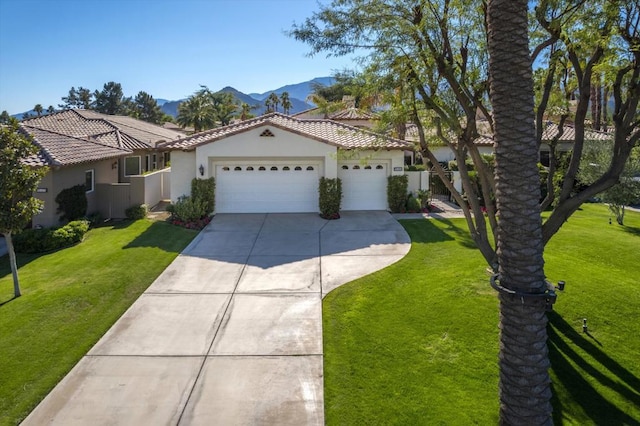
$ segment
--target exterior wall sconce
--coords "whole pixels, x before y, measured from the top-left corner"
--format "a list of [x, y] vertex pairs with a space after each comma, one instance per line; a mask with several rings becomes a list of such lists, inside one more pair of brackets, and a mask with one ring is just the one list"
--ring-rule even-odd
[[116, 169], [118, 165], [118, 162], [116, 161], [115, 160], [112, 164], [112, 169]]
[[199, 166], [199, 170], [200, 176], [204, 176], [204, 166], [202, 164]]

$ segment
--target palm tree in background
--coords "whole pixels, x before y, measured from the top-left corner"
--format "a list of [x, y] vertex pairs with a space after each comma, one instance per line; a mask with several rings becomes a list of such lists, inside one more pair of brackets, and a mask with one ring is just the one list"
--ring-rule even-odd
[[184, 128], [189, 126], [193, 127], [196, 133], [205, 130], [215, 127], [216, 119], [215, 112], [210, 104], [205, 97], [195, 94], [180, 104], [178, 110], [177, 123]]
[[256, 109], [256, 106], [252, 106], [247, 103], [242, 103], [240, 106], [240, 112], [239, 119], [243, 121], [254, 117], [254, 114], [251, 113], [252, 110]]
[[[276, 93], [272, 92], [265, 101], [265, 105], [267, 108], [267, 112], [277, 112], [278, 110], [278, 105], [280, 105], [280, 99]], [[272, 109], [269, 108], [271, 107]]]
[[41, 116], [43, 111], [44, 111], [43, 106], [40, 104], [36, 104], [33, 109], [36, 113], [39, 118]]
[[523, 424], [552, 425], [552, 413], [546, 326], [545, 295], [547, 288], [544, 271], [542, 227], [539, 202], [540, 198], [539, 175], [537, 164], [538, 150], [535, 129], [533, 76], [528, 38], [528, 0], [488, 0], [488, 36], [490, 96], [495, 123], [495, 151], [496, 201], [500, 219], [497, 232], [498, 284], [500, 307], [499, 389], [500, 395], [500, 424], [507, 425]]
[[55, 107], [54, 109], [53, 105], [50, 105], [47, 109], [47, 113], [50, 114], [54, 113], [55, 111]]
[[283, 108], [283, 112], [288, 115], [292, 106], [288, 92], [285, 91], [281, 93], [280, 98], [280, 102]]

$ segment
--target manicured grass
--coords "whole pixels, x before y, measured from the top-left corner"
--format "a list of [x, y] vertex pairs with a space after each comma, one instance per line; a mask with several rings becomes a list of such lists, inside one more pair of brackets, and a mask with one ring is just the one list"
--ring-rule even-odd
[[13, 300], [13, 286], [7, 256], [0, 258], [0, 425], [11, 425], [21, 421], [55, 385], [81, 358], [193, 238], [198, 233], [157, 221], [141, 220], [134, 222], [125, 222], [90, 230], [83, 242], [73, 247], [45, 255], [22, 255], [18, 258], [22, 297]]
[[[327, 425], [386, 424], [498, 424], [498, 298], [489, 286], [484, 261], [470, 240], [463, 220], [445, 221], [402, 221], [412, 239], [411, 253], [395, 265], [342, 287], [329, 294], [324, 300], [325, 400]], [[552, 364], [554, 418], [555, 424], [640, 424], [640, 251], [640, 213], [628, 213], [626, 227], [608, 224], [609, 211], [602, 205], [586, 205], [566, 223], [546, 248], [546, 272], [550, 281], [567, 281], [565, 291], [559, 295], [554, 312], [550, 314], [549, 347]], [[588, 318], [589, 334], [582, 333], [582, 320]]]

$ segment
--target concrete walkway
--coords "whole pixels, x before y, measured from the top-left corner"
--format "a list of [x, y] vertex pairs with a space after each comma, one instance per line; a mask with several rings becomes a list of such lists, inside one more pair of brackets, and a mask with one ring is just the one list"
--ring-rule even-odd
[[218, 215], [192, 242], [28, 417], [23, 424], [92, 425], [324, 425], [322, 320], [321, 298], [337, 286], [395, 263], [409, 251], [410, 239], [402, 227], [387, 212], [346, 212], [340, 220], [326, 221], [313, 214], [272, 214]]

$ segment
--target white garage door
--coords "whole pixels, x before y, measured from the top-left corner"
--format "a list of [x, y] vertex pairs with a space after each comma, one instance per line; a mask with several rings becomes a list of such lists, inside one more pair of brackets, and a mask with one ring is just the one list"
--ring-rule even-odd
[[319, 163], [293, 163], [287, 164], [225, 164], [216, 166], [216, 213], [260, 213], [283, 212], [319, 212], [318, 199]]
[[343, 210], [386, 210], [388, 206], [386, 193], [387, 185], [388, 165], [385, 163], [371, 163], [367, 165], [363, 165], [358, 163], [341, 163], [338, 167], [338, 176], [342, 181], [342, 185], [343, 197], [341, 206]]

